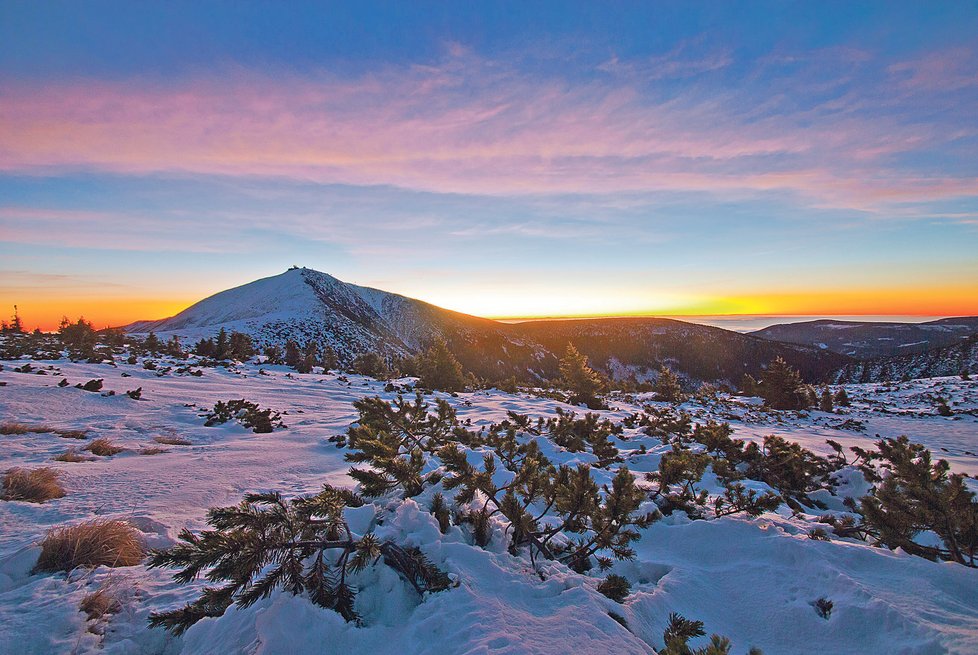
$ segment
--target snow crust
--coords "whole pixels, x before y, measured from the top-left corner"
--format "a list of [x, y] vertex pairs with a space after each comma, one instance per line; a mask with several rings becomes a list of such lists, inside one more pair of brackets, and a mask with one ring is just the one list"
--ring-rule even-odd
[[[49, 465], [64, 471], [68, 495], [42, 505], [0, 501], [0, 653], [225, 654], [420, 653], [653, 653], [671, 611], [704, 621], [706, 630], [730, 637], [738, 654], [755, 645], [768, 654], [917, 654], [978, 653], [978, 571], [954, 564], [936, 563], [851, 540], [818, 541], [807, 538], [811, 517], [794, 518], [785, 509], [753, 519], [738, 516], [695, 522], [678, 512], [643, 531], [635, 561], [615, 563], [613, 571], [629, 579], [633, 593], [620, 605], [596, 592], [602, 574], [579, 575], [557, 564], [544, 564], [539, 577], [525, 560], [509, 555], [499, 526], [488, 549], [477, 548], [459, 526], [442, 536], [427, 508], [427, 494], [397, 506], [381, 503], [349, 512], [351, 528], [362, 532], [383, 515], [378, 534], [421, 547], [429, 558], [459, 580], [459, 587], [419, 600], [384, 566], [362, 572], [358, 605], [367, 625], [357, 628], [302, 598], [280, 593], [245, 610], [230, 609], [223, 617], [201, 621], [180, 638], [146, 626], [149, 611], [173, 608], [195, 597], [203, 582], [182, 586], [171, 581], [171, 572], [138, 566], [61, 575], [31, 575], [39, 540], [48, 528], [97, 516], [125, 518], [135, 523], [152, 547], [168, 547], [182, 528], [203, 529], [207, 507], [237, 503], [246, 491], [280, 490], [287, 495], [317, 492], [324, 482], [353, 488], [344, 453], [329, 437], [342, 434], [357, 415], [352, 401], [367, 395], [394, 398], [381, 382], [352, 375], [294, 374], [281, 367], [242, 365], [233, 370], [205, 369], [202, 377], [158, 375], [138, 366], [35, 361], [55, 368], [46, 375], [13, 373], [7, 361], [0, 376], [0, 420], [87, 430], [130, 449], [117, 456], [79, 463], [55, 462], [50, 458], [79, 443], [50, 433], [1, 436], [0, 467]], [[826, 453], [825, 439], [868, 446], [876, 437], [906, 434], [949, 460], [955, 470], [978, 475], [978, 383], [946, 378], [891, 385], [846, 385], [854, 405], [843, 414], [766, 412], [750, 399], [684, 404], [697, 420], [729, 420], [737, 437], [756, 440], [775, 433]], [[537, 417], [553, 415], [557, 407], [584, 412], [552, 400], [491, 390], [444, 397], [477, 427], [505, 418], [507, 409]], [[281, 412], [289, 428], [258, 436], [234, 424], [205, 428], [199, 414], [217, 401], [243, 397]], [[628, 429], [616, 442], [633, 472], [654, 471], [665, 449], [659, 440]], [[78, 607], [82, 597], [104, 583], [115, 588], [124, 608], [96, 631]], [[136, 454], [156, 436], [179, 436], [193, 442], [150, 457]], [[59, 372], [72, 384], [102, 377], [112, 397], [57, 386]], [[616, 398], [602, 415], [620, 420], [650, 400]], [[566, 452], [541, 437], [544, 454], [558, 462], [594, 461], [591, 454]], [[931, 399], [939, 394], [951, 401], [954, 417], [936, 416]], [[835, 605], [829, 620], [819, 618], [810, 603], [825, 596]], [[275, 311], [297, 311], [308, 299], [299, 295], [282, 300]], [[843, 488], [858, 496], [862, 478], [853, 476]], [[142, 400], [132, 401], [122, 392], [142, 386]], [[861, 429], [839, 427], [844, 418], [860, 422]], [[600, 483], [610, 479], [611, 471], [595, 471]], [[623, 616], [627, 630], [607, 613]], [[825, 494], [831, 507], [842, 500]]]

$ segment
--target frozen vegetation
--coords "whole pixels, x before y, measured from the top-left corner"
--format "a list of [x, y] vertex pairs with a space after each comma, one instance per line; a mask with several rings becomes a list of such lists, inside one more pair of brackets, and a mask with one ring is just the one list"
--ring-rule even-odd
[[[46, 469], [36, 480], [38, 498], [0, 500], [0, 652], [7, 653], [617, 653], [680, 653], [709, 648], [711, 633], [730, 639], [730, 653], [958, 653], [978, 653], [978, 569], [949, 560], [947, 543], [935, 531], [915, 530], [909, 549], [875, 546], [879, 536], [864, 533], [856, 504], [875, 484], [866, 475], [882, 461], [866, 464], [851, 447], [874, 451], [878, 439], [907, 436], [949, 462], [951, 472], [978, 475], [978, 383], [958, 377], [844, 386], [852, 405], [825, 410], [773, 411], [756, 398], [709, 390], [665, 403], [655, 393], [606, 395], [607, 409], [589, 410], [531, 390], [427, 393], [416, 406], [415, 377], [387, 381], [315, 369], [307, 374], [257, 361], [216, 366], [190, 359], [122, 353], [113, 364], [60, 359], [3, 361], [0, 373], [0, 471]], [[348, 557], [342, 574], [354, 598], [345, 606], [333, 596], [339, 582], [323, 583], [318, 605], [309, 589], [274, 584], [246, 606], [217, 607], [167, 630], [163, 619], [229, 578], [174, 580], [188, 560], [163, 562], [185, 529], [196, 535], [232, 524], [208, 519], [208, 508], [237, 506], [249, 493], [254, 516], [268, 507], [292, 507], [289, 521], [328, 521], [291, 535], [298, 541], [334, 544], [324, 555], [327, 575], [340, 576], [336, 558]], [[75, 566], [43, 541], [50, 531], [95, 520], [119, 530], [120, 546], [95, 566]], [[246, 592], [283, 562], [311, 571], [320, 545], [295, 558], [261, 561], [237, 591]], [[423, 555], [424, 576], [397, 554]], [[230, 559], [247, 551], [245, 541], [227, 551]], [[710, 653], [729, 652], [719, 637]], [[535, 496], [526, 489], [536, 482], [544, 489]]]

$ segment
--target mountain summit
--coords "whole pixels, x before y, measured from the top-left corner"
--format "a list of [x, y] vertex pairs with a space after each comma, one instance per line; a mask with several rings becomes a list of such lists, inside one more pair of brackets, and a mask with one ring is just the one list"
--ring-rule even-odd
[[521, 380], [550, 379], [558, 375], [558, 361], [570, 341], [589, 357], [593, 366], [614, 378], [651, 379], [663, 364], [692, 379], [738, 381], [744, 373], [758, 375], [765, 364], [780, 355], [799, 370], [806, 379], [817, 382], [850, 360], [845, 356], [805, 346], [778, 343], [713, 327], [660, 318], [617, 318], [527, 322], [509, 324], [447, 310], [416, 299], [344, 282], [327, 274], [307, 268], [292, 268], [284, 273], [220, 292], [199, 302], [169, 319], [133, 323], [125, 329], [133, 334], [153, 332], [162, 337], [177, 336], [187, 341], [210, 337], [222, 328], [249, 334], [259, 348], [292, 340], [300, 344], [312, 341], [332, 347], [344, 365], [363, 352], [378, 352], [391, 361], [418, 353], [440, 338], [446, 341], [466, 369], [492, 381], [514, 376]]

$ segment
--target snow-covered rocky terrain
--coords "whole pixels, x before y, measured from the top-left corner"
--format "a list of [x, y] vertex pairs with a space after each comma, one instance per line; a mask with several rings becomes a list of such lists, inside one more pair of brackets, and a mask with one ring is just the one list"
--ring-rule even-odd
[[[848, 538], [809, 539], [816, 516], [782, 507], [753, 519], [745, 514], [695, 521], [679, 510], [640, 531], [635, 560], [616, 562], [611, 570], [629, 580], [632, 592], [621, 605], [595, 590], [605, 573], [578, 574], [563, 565], [509, 554], [504, 526], [496, 522], [487, 548], [476, 547], [466, 526], [454, 526], [443, 535], [429, 510], [430, 492], [402, 501], [384, 497], [348, 513], [355, 533], [374, 523], [383, 534], [418, 547], [458, 585], [420, 600], [388, 568], [370, 567], [356, 580], [362, 628], [281, 589], [246, 609], [231, 608], [220, 618], [204, 618], [180, 637], [147, 625], [149, 612], [174, 608], [194, 598], [205, 583], [176, 584], [170, 570], [135, 566], [76, 571], [69, 575], [31, 573], [46, 530], [98, 516], [123, 518], [137, 527], [151, 548], [170, 547], [181, 529], [204, 529], [206, 508], [236, 504], [246, 492], [278, 490], [287, 496], [317, 492], [324, 483], [353, 489], [339, 436], [359, 417], [352, 402], [365, 396], [396, 397], [385, 382], [351, 375], [294, 373], [284, 367], [250, 364], [202, 369], [202, 375], [159, 374], [140, 365], [73, 363], [63, 360], [30, 363], [45, 374], [13, 372], [25, 362], [1, 362], [0, 421], [28, 425], [39, 431], [0, 436], [0, 471], [17, 466], [52, 466], [63, 473], [67, 495], [44, 503], [0, 501], [0, 653], [312, 654], [651, 653], [659, 647], [671, 611], [704, 622], [706, 632], [729, 636], [736, 654], [755, 646], [767, 654], [925, 654], [978, 652], [978, 570], [953, 563], [940, 563]], [[735, 437], [758, 441], [773, 433], [825, 454], [825, 439], [869, 447], [877, 436], [907, 435], [950, 461], [953, 470], [978, 475], [978, 382], [939, 378], [892, 384], [846, 385], [853, 406], [834, 412], [771, 412], [754, 399], [725, 396], [682, 404], [696, 422], [730, 421]], [[535, 418], [553, 416], [557, 408], [585, 412], [548, 398], [492, 390], [442, 395], [474, 429], [506, 419], [509, 410]], [[200, 415], [219, 401], [242, 397], [280, 412], [287, 427], [258, 435], [233, 422], [206, 428]], [[634, 426], [611, 438], [631, 472], [654, 472], [668, 446]], [[78, 462], [53, 461], [53, 457], [82, 442], [60, 436], [54, 430], [84, 430], [86, 439], [105, 437], [125, 449], [120, 454]], [[122, 606], [106, 618], [90, 622], [78, 607], [83, 597], [102, 586], [110, 589]], [[612, 396], [603, 416], [618, 421], [643, 410], [669, 407], [646, 396]], [[541, 438], [545, 454], [557, 463], [594, 463], [593, 453], [567, 451]], [[864, 492], [855, 476], [837, 497], [822, 496], [830, 511], [844, 511], [841, 495]], [[187, 440], [189, 445], [162, 445], [165, 452], [141, 455], [161, 437]], [[822, 597], [834, 603], [829, 618], [821, 618], [812, 605]], [[91, 379], [105, 380], [100, 394], [73, 387]], [[938, 396], [948, 401], [952, 416], [938, 416], [933, 407]], [[608, 481], [617, 465], [593, 470], [600, 483]], [[717, 479], [707, 472], [703, 487], [715, 494]], [[141, 387], [139, 401], [123, 393]]]
[[221, 329], [248, 334], [260, 350], [269, 345], [284, 347], [289, 339], [301, 345], [316, 342], [320, 352], [331, 347], [341, 364], [348, 365], [361, 353], [376, 352], [391, 361], [421, 352], [438, 340], [445, 340], [467, 370], [487, 380], [500, 381], [513, 376], [522, 381], [540, 381], [556, 378], [558, 363], [569, 341], [590, 358], [592, 366], [615, 378], [654, 379], [660, 366], [666, 365], [690, 380], [724, 381], [737, 385], [745, 372], [757, 376], [769, 362], [780, 356], [801, 372], [807, 382], [827, 380], [829, 373], [852, 361], [848, 357], [810, 346], [779, 343], [714, 327], [661, 318], [639, 317], [505, 323], [451, 311], [416, 299], [341, 281], [330, 275], [309, 268], [293, 268], [283, 273], [226, 290], [204, 299], [169, 319], [137, 322], [126, 327], [128, 333], [140, 336], [153, 332], [164, 340], [177, 336], [188, 346], [202, 338], [214, 337]]

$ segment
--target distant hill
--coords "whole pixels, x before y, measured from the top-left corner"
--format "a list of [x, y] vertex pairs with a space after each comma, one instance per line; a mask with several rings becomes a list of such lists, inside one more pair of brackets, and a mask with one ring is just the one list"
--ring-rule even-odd
[[952, 345], [942, 346], [923, 352], [877, 358], [860, 362], [853, 362], [842, 367], [833, 377], [840, 382], [880, 382], [931, 377], [956, 376], [967, 370], [971, 374], [978, 373], [978, 334], [974, 334]]
[[779, 355], [801, 371], [807, 381], [827, 380], [830, 373], [851, 362], [848, 357], [812, 347], [779, 343], [718, 328], [659, 318], [619, 318], [560, 321], [537, 321], [509, 324], [459, 313], [396, 294], [345, 283], [323, 272], [297, 268], [222, 292], [201, 301], [173, 317], [156, 321], [143, 321], [127, 326], [127, 332], [181, 337], [186, 344], [216, 334], [221, 328], [249, 333], [259, 347], [282, 344], [291, 339], [303, 344], [310, 340], [333, 347], [342, 363], [349, 363], [358, 354], [375, 350], [391, 360], [420, 352], [437, 339], [444, 339], [468, 371], [487, 379], [498, 380], [513, 376], [526, 381], [555, 378], [558, 374], [558, 361], [570, 341], [591, 359], [591, 365], [616, 379], [653, 379], [660, 365], [665, 365], [693, 380], [739, 381], [744, 372], [757, 376], [767, 363]]
[[778, 324], [750, 333], [761, 338], [776, 341], [816, 347], [860, 359], [866, 359], [920, 353], [941, 347], [959, 343], [971, 335], [978, 333], [978, 317], [945, 318], [923, 323], [875, 322], [819, 320], [787, 324]]

